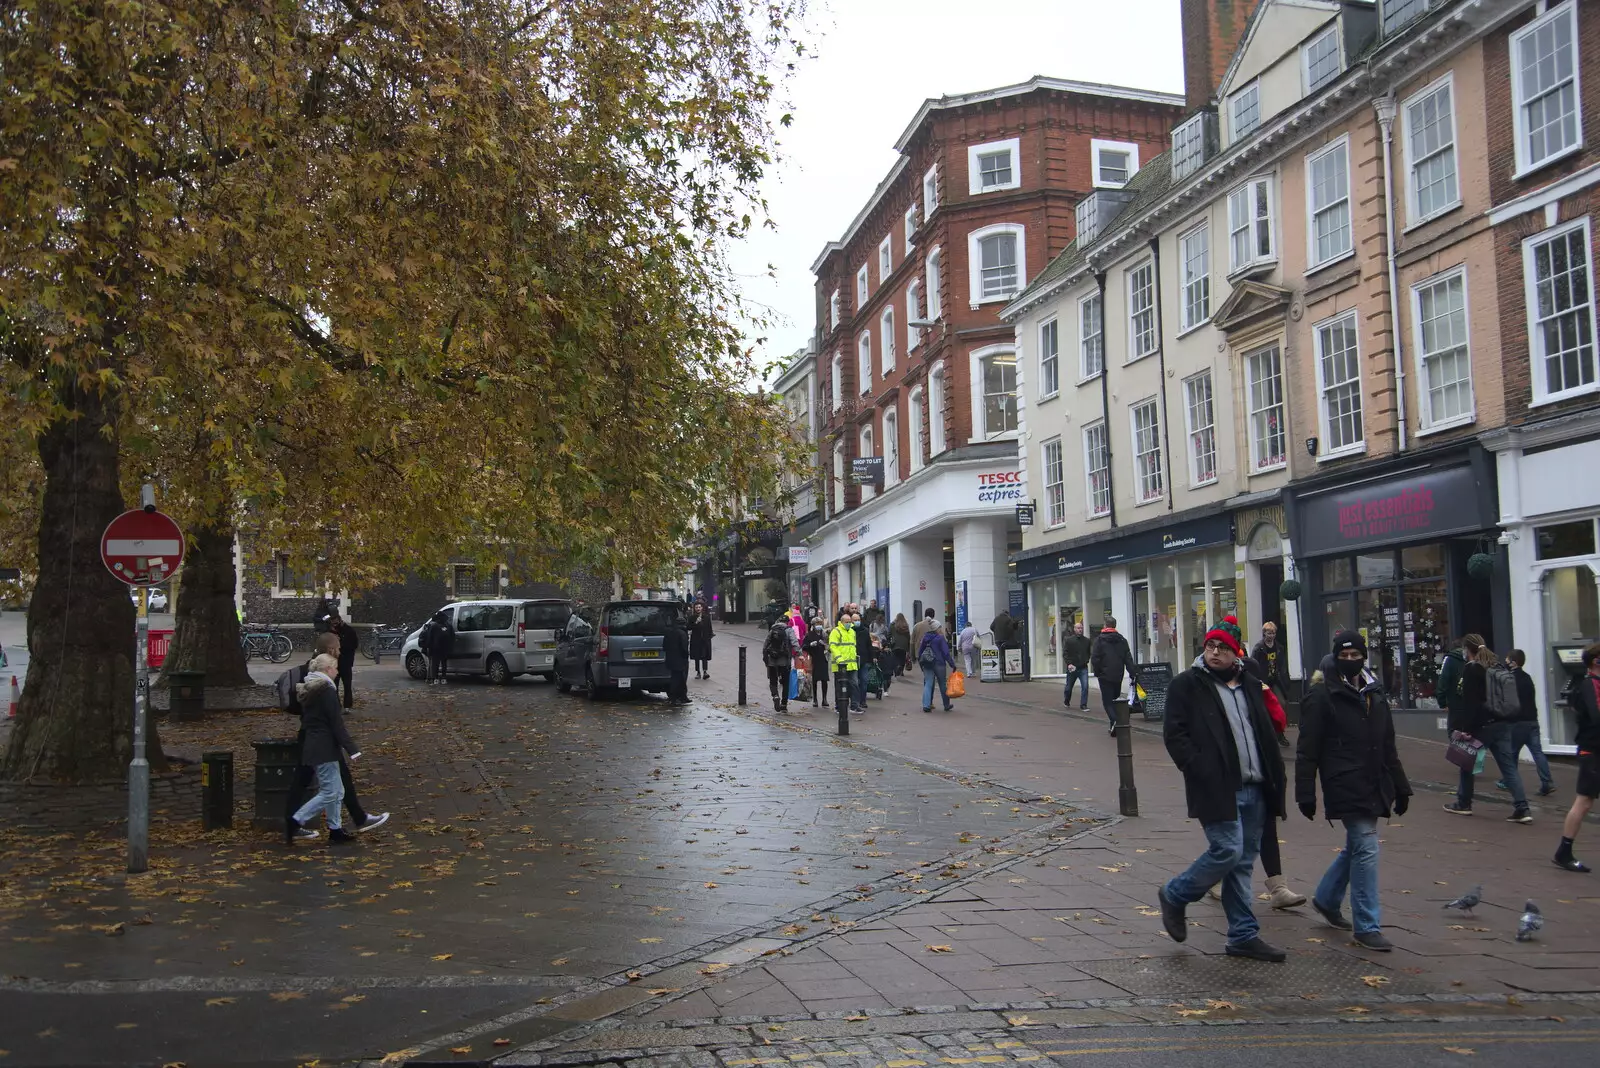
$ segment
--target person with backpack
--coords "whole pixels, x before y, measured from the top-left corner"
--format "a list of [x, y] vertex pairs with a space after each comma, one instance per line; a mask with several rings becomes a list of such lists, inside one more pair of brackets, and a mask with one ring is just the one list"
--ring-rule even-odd
[[957, 668], [957, 663], [944, 635], [942, 622], [934, 621], [923, 637], [918, 652], [918, 661], [923, 673], [923, 688], [922, 711], [931, 714], [934, 689], [936, 683], [945, 713], [952, 711], [953, 707], [947, 691], [948, 672]]
[[446, 685], [447, 664], [453, 648], [455, 634], [448, 611], [442, 609], [433, 616], [419, 642], [429, 660], [429, 680], [432, 685]]
[[[1521, 649], [1513, 649], [1506, 656], [1504, 666], [1514, 676], [1517, 692], [1519, 713], [1512, 722], [1512, 757], [1519, 760], [1522, 749], [1527, 748], [1540, 780], [1539, 796], [1547, 796], [1554, 793], [1556, 788], [1551, 775], [1549, 762], [1542, 748], [1535, 685], [1533, 679], [1523, 668], [1526, 662], [1526, 655]], [[1510, 791], [1509, 783], [1503, 777], [1495, 783], [1497, 789]]]
[[1108, 733], [1115, 735], [1117, 714], [1114, 703], [1122, 691], [1124, 677], [1137, 679], [1135, 661], [1127, 640], [1117, 631], [1115, 617], [1107, 616], [1101, 631], [1092, 644], [1090, 656], [1090, 668], [1097, 681], [1104, 710], [1108, 719]]
[[1578, 775], [1575, 799], [1564, 821], [1561, 843], [1553, 859], [1557, 866], [1572, 872], [1587, 873], [1591, 868], [1573, 855], [1574, 841], [1600, 792], [1600, 643], [1589, 645], [1582, 653], [1583, 675], [1573, 681], [1568, 700], [1576, 718], [1574, 740], [1577, 752]]
[[[1531, 824], [1532, 818], [1511, 749], [1510, 723], [1520, 712], [1514, 676], [1500, 665], [1499, 659], [1478, 634], [1469, 634], [1463, 637], [1464, 664], [1454, 672], [1448, 656], [1440, 674], [1440, 688], [1448, 700], [1455, 690], [1456, 703], [1451, 706], [1447, 722], [1450, 730], [1480, 741], [1493, 756], [1512, 793], [1514, 811], [1507, 822]], [[1475, 771], [1469, 766], [1459, 769], [1457, 799], [1442, 806], [1452, 814], [1471, 815], [1475, 780]]]
[[[279, 707], [302, 720], [297, 734], [297, 744], [303, 753], [307, 733], [304, 721], [299, 689], [311, 673], [316, 656], [336, 656], [338, 640], [336, 635], [326, 632], [317, 636], [314, 658], [305, 664], [285, 671], [277, 682]], [[285, 842], [291, 846], [296, 840], [310, 840], [318, 837], [318, 832], [296, 826], [295, 815], [315, 775], [314, 769], [302, 761], [297, 763], [285, 799]], [[342, 791], [342, 800], [349, 817], [349, 830], [358, 832], [379, 828], [389, 820], [390, 813], [369, 814], [361, 804], [347, 762], [341, 757], [339, 763], [339, 775]]]
[[786, 617], [781, 616], [770, 626], [762, 648], [762, 658], [766, 668], [774, 712], [782, 714], [787, 713], [789, 677], [792, 666], [793, 650], [792, 646], [793, 634]]

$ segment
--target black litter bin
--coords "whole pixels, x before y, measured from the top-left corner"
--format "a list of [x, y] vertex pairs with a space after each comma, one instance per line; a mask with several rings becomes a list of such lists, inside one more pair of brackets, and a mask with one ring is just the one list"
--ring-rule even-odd
[[256, 752], [253, 827], [283, 832], [287, 795], [300, 759], [300, 747], [296, 738], [279, 738], [254, 741], [252, 745]]
[[202, 787], [202, 830], [210, 830], [232, 827], [234, 788], [234, 763], [232, 751], [205, 751], [202, 757], [201, 781]]
[[202, 719], [204, 715], [205, 672], [183, 671], [168, 672], [171, 716], [178, 721], [194, 721]]

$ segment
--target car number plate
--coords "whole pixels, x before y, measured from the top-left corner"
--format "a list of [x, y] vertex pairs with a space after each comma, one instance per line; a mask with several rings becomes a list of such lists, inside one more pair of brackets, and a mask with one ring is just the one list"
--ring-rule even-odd
[[641, 651], [634, 651], [629, 654], [632, 659], [659, 659], [662, 655], [660, 651], [652, 650], [643, 650]]
[[553, 640], [548, 642], [540, 642], [538, 648], [545, 650], [553, 650], [556, 648], [556, 644]]
[[625, 677], [616, 679], [616, 684], [618, 688], [631, 688], [631, 679]]

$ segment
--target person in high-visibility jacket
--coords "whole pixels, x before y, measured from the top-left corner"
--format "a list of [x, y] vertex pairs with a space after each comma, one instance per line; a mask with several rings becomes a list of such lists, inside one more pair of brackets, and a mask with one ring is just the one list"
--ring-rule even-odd
[[834, 676], [836, 712], [845, 713], [853, 702], [855, 672], [859, 665], [855, 625], [850, 612], [842, 612], [834, 628], [830, 631], [828, 641]]

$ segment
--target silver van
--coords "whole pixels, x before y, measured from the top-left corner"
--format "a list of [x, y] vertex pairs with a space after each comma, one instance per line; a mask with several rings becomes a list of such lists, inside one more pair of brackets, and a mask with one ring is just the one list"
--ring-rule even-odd
[[[564, 599], [547, 599], [463, 601], [446, 605], [438, 610], [447, 614], [455, 633], [446, 669], [449, 674], [483, 674], [499, 685], [520, 674], [540, 674], [553, 682], [555, 675], [556, 631], [563, 626], [571, 613], [572, 602]], [[401, 656], [410, 677], [420, 680], [428, 678], [427, 655], [420, 647], [421, 628], [408, 635]]]

